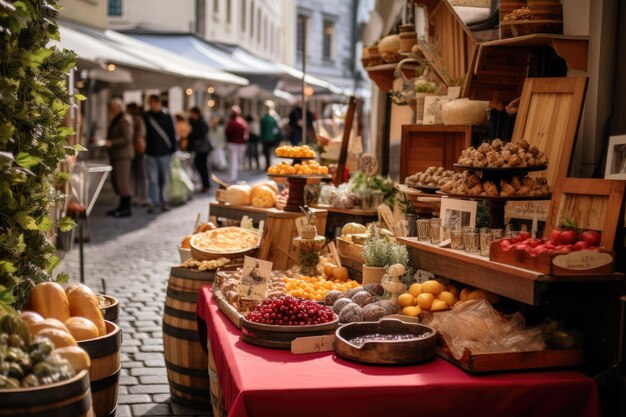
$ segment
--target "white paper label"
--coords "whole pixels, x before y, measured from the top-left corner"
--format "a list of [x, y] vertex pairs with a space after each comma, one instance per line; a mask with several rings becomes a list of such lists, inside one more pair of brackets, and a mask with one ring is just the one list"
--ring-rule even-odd
[[552, 261], [553, 264], [561, 268], [575, 270], [589, 270], [598, 268], [609, 264], [613, 262], [613, 258], [610, 254], [596, 251], [586, 250], [581, 251], [576, 251], [568, 254], [555, 256]]

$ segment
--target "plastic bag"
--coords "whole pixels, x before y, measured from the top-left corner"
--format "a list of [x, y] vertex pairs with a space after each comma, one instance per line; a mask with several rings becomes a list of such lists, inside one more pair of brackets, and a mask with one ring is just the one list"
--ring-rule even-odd
[[437, 330], [443, 337], [453, 356], [458, 359], [462, 358], [465, 348], [474, 354], [485, 353], [535, 351], [545, 349], [545, 345], [540, 327], [525, 329], [524, 317], [518, 312], [510, 316], [505, 316], [496, 311], [486, 300], [471, 300], [458, 304], [452, 311], [434, 314], [432, 319], [428, 324]]
[[165, 185], [164, 192], [164, 197], [167, 202], [171, 204], [182, 204], [186, 202], [193, 192], [194, 186], [192, 181], [183, 167], [180, 159], [175, 155], [173, 155], [171, 161], [169, 178]]

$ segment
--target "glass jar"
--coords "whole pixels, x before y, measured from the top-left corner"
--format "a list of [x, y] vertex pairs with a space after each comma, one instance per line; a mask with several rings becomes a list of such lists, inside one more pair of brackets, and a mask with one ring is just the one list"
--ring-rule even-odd
[[430, 220], [428, 219], [418, 219], [416, 222], [417, 226], [417, 230], [418, 238], [419, 241], [429, 241], [430, 237]]

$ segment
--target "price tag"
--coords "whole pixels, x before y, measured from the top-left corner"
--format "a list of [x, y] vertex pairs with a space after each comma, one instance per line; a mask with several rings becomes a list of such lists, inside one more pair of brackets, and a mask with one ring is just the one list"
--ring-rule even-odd
[[245, 255], [241, 282], [238, 287], [238, 291], [241, 296], [254, 299], [265, 299], [268, 283], [272, 269], [273, 264], [274, 263], [246, 256]]
[[334, 260], [336, 265], [340, 267], [342, 266], [339, 254], [334, 242], [330, 242], [329, 244], [328, 242], [328, 248], [330, 252], [332, 257]]
[[333, 334], [326, 335], [305, 337], [296, 338], [291, 344], [291, 352], [294, 354], [298, 354], [322, 352], [330, 351], [334, 350], [335, 335]]

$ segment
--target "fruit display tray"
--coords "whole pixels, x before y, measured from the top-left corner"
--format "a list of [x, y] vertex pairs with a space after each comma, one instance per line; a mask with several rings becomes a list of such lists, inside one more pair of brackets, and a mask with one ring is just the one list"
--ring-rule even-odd
[[296, 339], [301, 337], [318, 336], [328, 334], [334, 334], [339, 325], [337, 319], [331, 322], [316, 325], [294, 326], [270, 325], [251, 322], [243, 318], [242, 321], [242, 332], [241, 339], [248, 343], [263, 347], [279, 349], [291, 349], [291, 342]]
[[614, 253], [602, 250], [590, 250], [574, 251], [567, 254], [548, 253], [546, 252], [535, 255], [530, 254], [526, 251], [517, 249], [512, 247], [507, 250], [502, 248], [499, 240], [491, 243], [490, 250], [490, 260], [496, 262], [518, 267], [532, 270], [552, 275], [584, 275], [612, 273], [614, 270]]
[[540, 351], [512, 352], [474, 354], [468, 350], [463, 351], [463, 355], [460, 359], [456, 359], [442, 340], [440, 340], [436, 349], [437, 355], [469, 373], [505, 372], [523, 370], [556, 368], [569, 367], [577, 367], [583, 365], [583, 353], [582, 349], [548, 349]]

